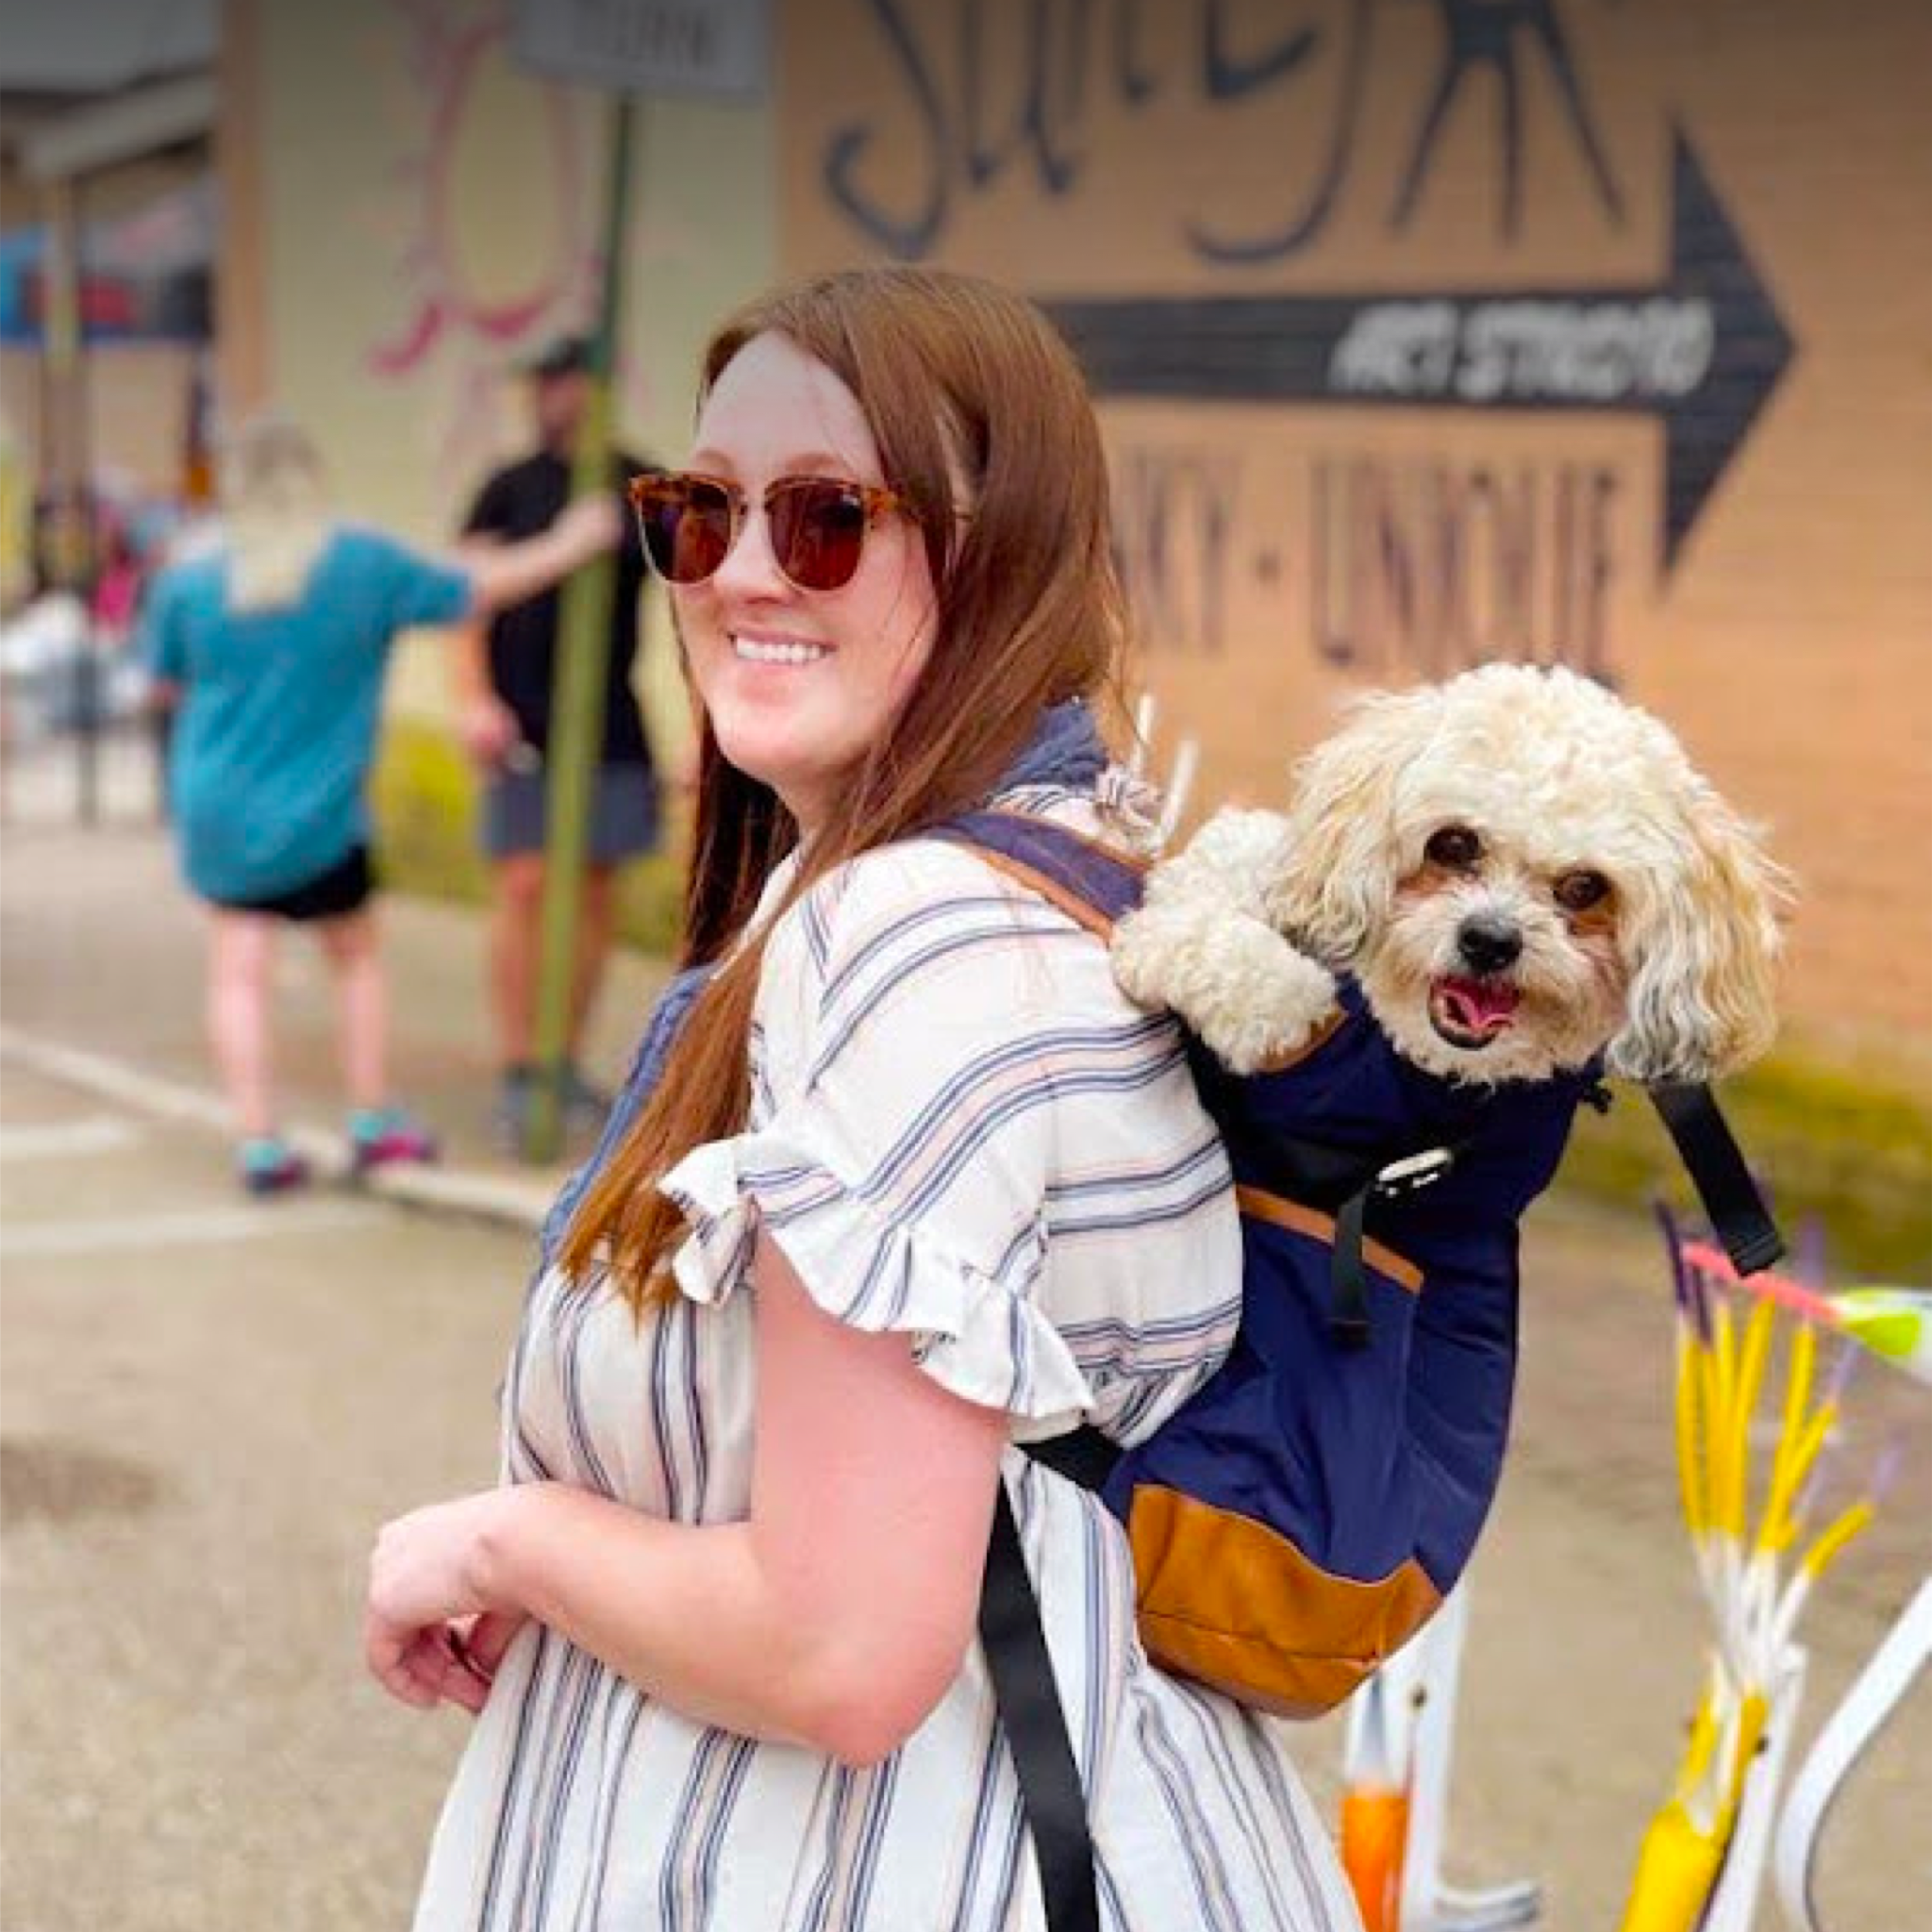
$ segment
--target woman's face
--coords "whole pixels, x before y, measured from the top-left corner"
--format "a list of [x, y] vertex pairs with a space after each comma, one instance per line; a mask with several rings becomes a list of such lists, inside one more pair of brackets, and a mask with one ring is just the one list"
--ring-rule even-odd
[[745, 514], [735, 543], [715, 575], [699, 584], [671, 589], [695, 688], [723, 754], [734, 766], [774, 789], [807, 834], [823, 824], [839, 791], [870, 749], [889, 734], [931, 652], [938, 601], [920, 529], [907, 515], [890, 511], [871, 525], [855, 576], [834, 591], [807, 591], [789, 582], [774, 559], [762, 500], [771, 484], [791, 476], [822, 476], [886, 487], [878, 450], [857, 398], [838, 376], [781, 334], [754, 337], [727, 365], [706, 399], [688, 468], [736, 485], [745, 497]]

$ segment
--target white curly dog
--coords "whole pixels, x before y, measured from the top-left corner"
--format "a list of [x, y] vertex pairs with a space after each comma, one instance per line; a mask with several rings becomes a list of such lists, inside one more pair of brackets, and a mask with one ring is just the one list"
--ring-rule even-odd
[[1117, 926], [1112, 957], [1119, 984], [1140, 1005], [1171, 1008], [1233, 1073], [1250, 1073], [1288, 1061], [1323, 1037], [1338, 1016], [1336, 974], [1353, 975], [1394, 1051], [1428, 1073], [1475, 1084], [1538, 1080], [1605, 1056], [1608, 1072], [1642, 1082], [1708, 1080], [1759, 1056], [1774, 1034], [1774, 976], [1789, 880], [1657, 720], [1580, 675], [1559, 669], [1494, 663], [1434, 686], [1365, 698], [1350, 722], [1302, 761], [1288, 813], [1229, 808], [1210, 819], [1184, 850], [1152, 869], [1143, 907]]

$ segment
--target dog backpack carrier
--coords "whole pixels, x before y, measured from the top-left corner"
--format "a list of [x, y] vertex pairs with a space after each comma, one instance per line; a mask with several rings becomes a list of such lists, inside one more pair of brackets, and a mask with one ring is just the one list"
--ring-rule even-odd
[[[1594, 1071], [1481, 1089], [1426, 1074], [1396, 1056], [1346, 979], [1338, 1022], [1284, 1069], [1234, 1077], [1196, 1050], [1194, 1075], [1228, 1151], [1242, 1224], [1243, 1306], [1237, 1340], [1224, 1366], [1146, 1440], [1125, 1449], [1086, 1426], [1025, 1452], [1098, 1493], [1124, 1526], [1134, 1554], [1141, 1639], [1156, 1662], [1267, 1711], [1309, 1716], [1337, 1705], [1425, 1622], [1461, 1575], [1494, 1494], [1506, 1446], [1517, 1352], [1517, 1222], [1555, 1174], [1578, 1104], [1607, 1102]], [[1085, 1805], [1012, 1513], [1001, 1488], [982, 1600], [981, 1633], [1032, 1829], [1053, 1932], [1090, 1932], [1099, 1922]], [[986, 810], [937, 828], [1102, 936], [1141, 900], [1141, 868], [1049, 821]], [[1770, 1265], [1781, 1245], [1706, 1089], [1654, 1095], [1740, 1273]]]

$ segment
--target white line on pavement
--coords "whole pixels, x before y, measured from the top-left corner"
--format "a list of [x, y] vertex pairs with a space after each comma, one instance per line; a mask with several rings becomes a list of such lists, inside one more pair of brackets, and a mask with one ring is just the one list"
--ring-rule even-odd
[[0, 1233], [0, 1255], [8, 1258], [89, 1255], [106, 1252], [226, 1243], [367, 1226], [382, 1219], [375, 1206], [357, 1203], [294, 1203], [279, 1202], [115, 1219], [87, 1219], [9, 1225]]
[[139, 1143], [142, 1136], [131, 1122], [113, 1116], [94, 1116], [67, 1122], [0, 1126], [0, 1161], [19, 1161], [62, 1158], [77, 1155], [114, 1152]]
[[[220, 1097], [205, 1090], [148, 1074], [121, 1060], [40, 1038], [0, 1024], [0, 1058], [151, 1117], [180, 1121], [225, 1134], [230, 1131], [230, 1113]], [[558, 1179], [501, 1175], [475, 1169], [400, 1167], [381, 1170], [362, 1183], [370, 1193], [405, 1206], [462, 1214], [529, 1230], [541, 1226], [555, 1194]], [[341, 1136], [296, 1124], [286, 1130], [286, 1138], [321, 1171], [340, 1170], [347, 1164], [347, 1150]]]
[[91, 1052], [27, 1036], [11, 1027], [0, 1026], [0, 1053], [16, 1064], [153, 1116], [185, 1121], [226, 1130], [229, 1111], [217, 1096], [183, 1084], [153, 1076], [128, 1065]]

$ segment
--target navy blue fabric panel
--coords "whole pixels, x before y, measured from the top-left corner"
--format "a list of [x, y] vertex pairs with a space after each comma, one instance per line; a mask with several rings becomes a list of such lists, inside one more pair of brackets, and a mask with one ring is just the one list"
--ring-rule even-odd
[[1407, 1415], [1418, 1529], [1415, 1554], [1432, 1579], [1453, 1581], [1468, 1561], [1493, 1499], [1508, 1439], [1518, 1347], [1518, 1288], [1511, 1239], [1507, 1262], [1499, 1252], [1488, 1270], [1447, 1271], [1428, 1276], [1418, 1303], [1410, 1343], [1412, 1366]]
[[1119, 918], [1141, 904], [1142, 879], [1138, 868], [1049, 821], [993, 811], [962, 815], [935, 829], [937, 834], [1009, 858], [1031, 868], [1111, 921]]
[[[1367, 1281], [1372, 1341], [1361, 1350], [1341, 1349], [1329, 1334], [1329, 1247], [1313, 1237], [1251, 1219], [1244, 1223], [1246, 1278], [1241, 1333], [1226, 1364], [1152, 1440], [1124, 1455], [1105, 1492], [1108, 1503], [1124, 1521], [1137, 1485], [1158, 1484], [1267, 1524], [1328, 1573], [1362, 1582], [1377, 1581], [1417, 1556], [1440, 1590], [1453, 1584], [1477, 1531], [1494, 1484], [1501, 1433], [1485, 1431], [1450, 1455], [1457, 1474], [1445, 1482], [1409, 1420], [1417, 1394], [1417, 1296], [1372, 1268]], [[1485, 1359], [1477, 1349], [1467, 1361], [1438, 1360], [1449, 1381], [1424, 1398], [1424, 1408], [1460, 1416], [1471, 1381], [1508, 1383], [1511, 1358]]]
[[[1377, 1158], [1379, 1164], [1439, 1144], [1458, 1148], [1457, 1169], [1446, 1181], [1413, 1198], [1423, 1221], [1468, 1227], [1472, 1216], [1491, 1223], [1516, 1218], [1547, 1184], [1559, 1159], [1576, 1108], [1598, 1076], [1594, 1066], [1541, 1082], [1482, 1087], [1427, 1074], [1399, 1057], [1367, 1011], [1360, 990], [1351, 978], [1337, 982], [1344, 1021], [1325, 1041], [1286, 1071], [1234, 1079], [1211, 1065], [1196, 1066], [1209, 1107], [1223, 1123], [1239, 1170], [1244, 1149], [1262, 1160], [1270, 1140], [1306, 1141]], [[1267, 1184], [1259, 1170], [1242, 1177]]]

